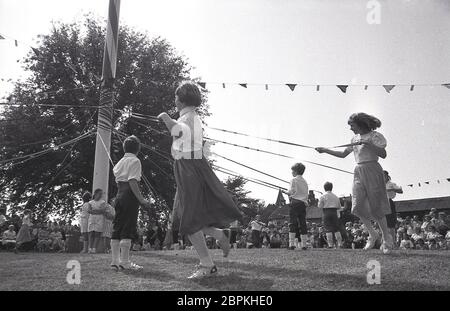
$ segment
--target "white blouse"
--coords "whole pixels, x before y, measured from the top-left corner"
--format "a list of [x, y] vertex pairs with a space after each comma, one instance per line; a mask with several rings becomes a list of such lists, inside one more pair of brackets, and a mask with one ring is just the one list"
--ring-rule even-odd
[[135, 154], [131, 153], [125, 153], [122, 159], [114, 166], [113, 171], [115, 178], [116, 182], [127, 182], [132, 179], [139, 181], [141, 180], [142, 170], [141, 163]]
[[186, 107], [180, 111], [180, 116], [177, 121], [177, 124], [173, 127], [171, 131], [171, 135], [175, 137], [172, 145], [173, 150], [179, 152], [184, 152], [201, 151], [203, 148], [203, 132], [202, 123], [194, 107]]
[[[378, 157], [375, 153], [369, 146], [365, 145], [356, 145], [348, 147], [347, 148], [348, 151], [353, 151], [355, 160], [358, 164], [368, 162], [378, 161]], [[387, 142], [384, 136], [380, 133], [376, 131], [372, 131], [364, 135], [357, 134], [352, 138], [351, 143], [358, 143], [361, 139], [370, 141], [376, 146], [381, 148], [385, 148], [387, 146]]]

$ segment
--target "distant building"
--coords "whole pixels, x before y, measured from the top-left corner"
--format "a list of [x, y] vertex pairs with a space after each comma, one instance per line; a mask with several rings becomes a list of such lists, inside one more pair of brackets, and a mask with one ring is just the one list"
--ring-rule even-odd
[[396, 201], [396, 208], [397, 212], [402, 216], [410, 216], [417, 215], [422, 216], [430, 212], [431, 209], [434, 208], [440, 212], [445, 212], [450, 215], [450, 196], [445, 197], [432, 198]]

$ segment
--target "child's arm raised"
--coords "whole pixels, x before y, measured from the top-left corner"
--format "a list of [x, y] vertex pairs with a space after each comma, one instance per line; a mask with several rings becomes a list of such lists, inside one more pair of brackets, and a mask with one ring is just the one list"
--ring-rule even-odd
[[352, 151], [349, 148], [344, 150], [345, 151], [336, 151], [321, 147], [316, 147], [315, 150], [320, 153], [326, 153], [336, 157], [343, 158], [347, 157]]
[[171, 132], [172, 128], [178, 123], [170, 117], [166, 112], [164, 112], [158, 115], [158, 119], [161, 119], [165, 124], [168, 130]]

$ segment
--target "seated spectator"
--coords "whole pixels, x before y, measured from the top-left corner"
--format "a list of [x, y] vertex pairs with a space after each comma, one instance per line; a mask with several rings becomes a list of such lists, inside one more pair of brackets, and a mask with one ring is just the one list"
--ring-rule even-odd
[[424, 235], [421, 231], [421, 228], [419, 227], [415, 227], [415, 231], [412, 235], [411, 238], [414, 243], [417, 243], [418, 240], [421, 239], [423, 240], [424, 239]]
[[426, 239], [428, 240], [432, 240], [432, 239], [436, 240], [442, 237], [440, 233], [438, 232], [437, 231], [435, 226], [434, 225], [430, 225], [432, 226], [429, 226], [429, 231], [426, 235]]
[[39, 252], [45, 252], [49, 251], [52, 243], [52, 241], [50, 237], [50, 232], [48, 228], [50, 228], [43, 225], [42, 226], [38, 232], [38, 239], [37, 248]]
[[449, 227], [446, 223], [446, 215], [444, 212], [440, 212], [439, 215], [439, 217], [435, 223], [436, 228], [439, 233], [444, 237], [449, 229]]
[[62, 239], [63, 238], [62, 235], [61, 231], [58, 228], [58, 226], [55, 226], [53, 230], [50, 234], [49, 237], [51, 241], [50, 248], [51, 250], [60, 252], [64, 250], [64, 243]]
[[400, 249], [406, 250], [409, 249], [413, 249], [414, 247], [414, 245], [410, 238], [411, 237], [407, 234], [403, 234], [403, 239], [401, 241], [400, 245]]
[[429, 230], [429, 228], [432, 224], [431, 221], [431, 217], [429, 215], [425, 215], [424, 218], [424, 220], [421, 227], [423, 233], [427, 234]]
[[415, 232], [415, 228], [419, 227], [418, 228], [420, 229], [422, 225], [422, 223], [419, 219], [418, 215], [414, 215], [413, 218], [412, 222], [412, 226], [413, 226]]
[[365, 239], [362, 233], [363, 233], [361, 229], [358, 229], [354, 231], [353, 236], [352, 249], [361, 249], [364, 247], [365, 243]]
[[430, 239], [428, 242], [428, 246], [429, 250], [436, 250], [438, 249], [438, 245], [436, 239]]
[[424, 239], [418, 239], [415, 244], [415, 249], [418, 250], [428, 250], [428, 248], [427, 243], [426, 245]]
[[282, 243], [281, 239], [281, 235], [280, 234], [277, 230], [273, 230], [273, 231], [270, 235], [270, 248], [280, 248]]
[[445, 239], [447, 243], [447, 249], [450, 249], [450, 230], [446, 233], [445, 238]]
[[3, 233], [2, 240], [2, 247], [7, 250], [10, 250], [15, 249], [16, 245], [16, 234], [14, 225], [9, 225], [8, 230], [7, 230]]

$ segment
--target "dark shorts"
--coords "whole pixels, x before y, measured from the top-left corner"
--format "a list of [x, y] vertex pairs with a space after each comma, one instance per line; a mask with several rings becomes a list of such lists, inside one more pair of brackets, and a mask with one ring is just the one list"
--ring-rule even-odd
[[389, 199], [390, 206], [391, 210], [391, 213], [387, 215], [386, 216], [387, 224], [388, 228], [394, 229], [396, 228], [397, 220], [396, 210], [395, 206], [395, 202], [391, 199]]
[[137, 235], [137, 223], [139, 207], [139, 203], [137, 199], [133, 193], [130, 187], [128, 182], [118, 182], [118, 192], [116, 198], [114, 207], [115, 209], [115, 217], [113, 223], [113, 229], [111, 239], [117, 240], [126, 239], [135, 239]]
[[289, 211], [290, 223], [289, 225], [291, 234], [292, 233], [296, 233], [296, 237], [300, 239], [300, 235], [304, 235], [307, 234], [306, 221], [306, 205], [303, 201], [293, 200], [291, 201]]
[[339, 220], [337, 216], [337, 210], [333, 208], [324, 208], [323, 211], [323, 223], [325, 231], [334, 233], [339, 231]]
[[231, 230], [230, 228], [230, 243], [232, 243], [232, 244], [237, 242], [236, 238], [237, 238], [238, 233], [238, 229], [236, 229], [232, 228]]

